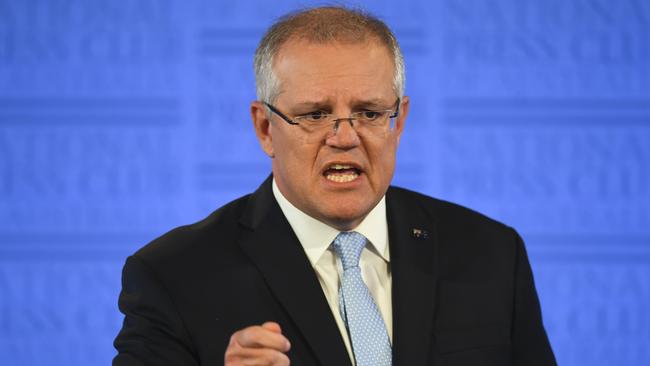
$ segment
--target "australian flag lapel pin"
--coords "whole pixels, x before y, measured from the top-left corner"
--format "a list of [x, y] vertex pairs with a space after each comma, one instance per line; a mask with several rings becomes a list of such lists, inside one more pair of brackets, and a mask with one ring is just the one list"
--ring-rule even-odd
[[413, 228], [411, 234], [414, 238], [421, 239], [427, 239], [429, 234], [428, 233], [426, 230], [421, 229], [417, 228]]

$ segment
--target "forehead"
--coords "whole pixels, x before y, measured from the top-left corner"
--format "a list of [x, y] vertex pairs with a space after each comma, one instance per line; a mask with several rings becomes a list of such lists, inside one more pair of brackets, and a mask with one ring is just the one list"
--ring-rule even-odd
[[273, 66], [275, 74], [279, 82], [279, 98], [306, 101], [346, 98], [359, 100], [368, 99], [390, 99], [394, 97], [393, 83], [394, 73], [394, 65], [393, 60], [387, 47], [375, 40], [353, 43], [332, 42], [328, 43], [314, 43], [303, 40], [289, 40], [281, 47], [274, 60]]

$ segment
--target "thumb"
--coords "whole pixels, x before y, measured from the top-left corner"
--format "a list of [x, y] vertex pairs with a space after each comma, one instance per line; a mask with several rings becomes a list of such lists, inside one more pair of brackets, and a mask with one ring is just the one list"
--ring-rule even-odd
[[281, 335], [282, 331], [280, 325], [275, 322], [265, 322], [262, 326], [263, 328], [273, 332], [276, 333], [280, 333]]

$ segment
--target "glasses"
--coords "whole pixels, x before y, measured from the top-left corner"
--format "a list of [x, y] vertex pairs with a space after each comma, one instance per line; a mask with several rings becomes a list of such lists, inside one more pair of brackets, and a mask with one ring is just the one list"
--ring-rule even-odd
[[332, 131], [337, 132], [341, 121], [348, 121], [350, 124], [359, 134], [370, 133], [376, 136], [383, 136], [388, 132], [390, 124], [386, 122], [397, 117], [399, 113], [400, 101], [398, 97], [393, 109], [373, 110], [370, 109], [352, 112], [348, 118], [338, 118], [333, 114], [318, 110], [296, 116], [291, 118], [281, 112], [275, 107], [269, 103], [264, 102], [271, 112], [277, 115], [290, 125], [297, 125], [307, 132], [306, 138], [309, 142], [321, 139], [326, 132]]

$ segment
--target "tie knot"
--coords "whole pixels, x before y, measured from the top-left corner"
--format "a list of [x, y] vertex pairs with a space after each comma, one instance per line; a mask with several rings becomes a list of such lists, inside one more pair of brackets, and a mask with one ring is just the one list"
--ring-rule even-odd
[[343, 269], [346, 270], [349, 268], [358, 266], [361, 253], [366, 244], [367, 239], [361, 234], [357, 232], [340, 232], [335, 239], [333, 243], [334, 249], [341, 260], [343, 265]]

